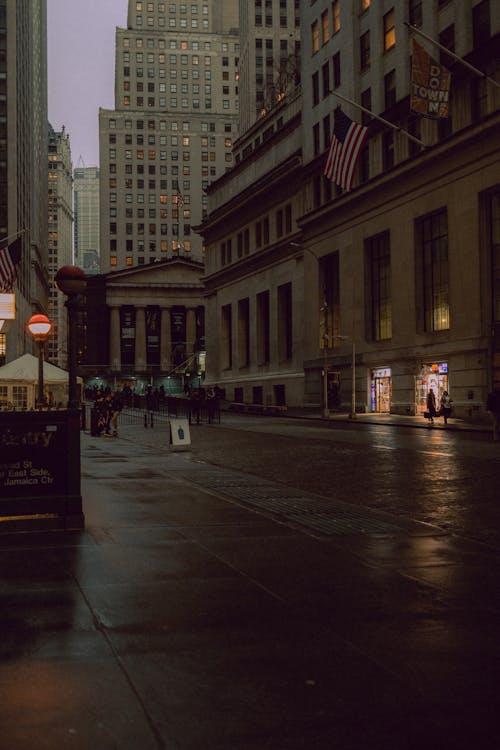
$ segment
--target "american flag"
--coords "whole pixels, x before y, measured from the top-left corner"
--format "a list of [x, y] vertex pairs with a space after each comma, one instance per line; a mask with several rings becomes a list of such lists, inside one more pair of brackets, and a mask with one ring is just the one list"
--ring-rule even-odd
[[17, 274], [16, 267], [20, 262], [22, 250], [22, 242], [21, 238], [17, 238], [14, 242], [0, 249], [0, 292], [10, 292], [15, 282]]
[[324, 171], [325, 176], [347, 191], [351, 189], [358, 158], [367, 135], [367, 128], [354, 122], [338, 108], [334, 115], [334, 126], [332, 139]]

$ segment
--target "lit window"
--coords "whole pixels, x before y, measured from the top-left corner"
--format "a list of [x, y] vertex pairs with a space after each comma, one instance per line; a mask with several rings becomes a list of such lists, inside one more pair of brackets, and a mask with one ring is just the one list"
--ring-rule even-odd
[[394, 9], [392, 9], [386, 13], [383, 18], [384, 30], [384, 50], [386, 51], [390, 49], [395, 46], [396, 41], [395, 26], [395, 13]]
[[318, 22], [314, 21], [311, 27], [311, 45], [313, 55], [319, 51], [319, 29]]

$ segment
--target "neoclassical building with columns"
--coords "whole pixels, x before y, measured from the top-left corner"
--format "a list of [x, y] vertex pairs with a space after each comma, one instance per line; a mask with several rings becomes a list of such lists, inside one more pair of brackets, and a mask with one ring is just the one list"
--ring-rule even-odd
[[186, 371], [195, 377], [204, 367], [205, 337], [203, 283], [204, 264], [189, 258], [174, 257], [164, 261], [87, 278], [85, 336], [82, 345], [80, 370], [87, 385], [129, 386], [140, 392], [149, 385], [156, 387], [163, 385], [167, 392], [175, 392], [183, 385]]

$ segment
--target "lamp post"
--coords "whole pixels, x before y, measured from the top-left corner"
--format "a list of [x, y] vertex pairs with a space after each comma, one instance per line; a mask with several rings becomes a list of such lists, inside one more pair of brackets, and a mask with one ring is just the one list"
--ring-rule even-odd
[[[352, 358], [351, 362], [352, 378], [351, 403], [351, 410], [349, 416], [350, 419], [356, 419], [356, 370], [355, 357], [356, 359], [355, 340], [352, 336]], [[332, 337], [343, 341], [347, 341], [350, 337], [347, 335], [335, 335]]]
[[52, 324], [48, 317], [42, 314], [34, 314], [27, 323], [27, 330], [38, 344], [39, 349], [38, 364], [38, 382], [36, 406], [39, 410], [43, 408], [45, 399], [44, 394], [43, 364], [44, 360], [44, 345], [53, 328]]
[[319, 311], [323, 313], [323, 390], [323, 418], [329, 418], [328, 391], [328, 367], [327, 363], [328, 351], [328, 343], [329, 339], [328, 332], [328, 305], [326, 299]]
[[76, 376], [77, 358], [77, 343], [76, 314], [78, 307], [78, 296], [85, 291], [87, 283], [83, 269], [75, 266], [67, 265], [60, 268], [57, 272], [54, 279], [57, 287], [61, 292], [67, 296], [65, 304], [67, 308], [68, 330], [68, 409], [78, 409], [80, 405], [78, 397]]

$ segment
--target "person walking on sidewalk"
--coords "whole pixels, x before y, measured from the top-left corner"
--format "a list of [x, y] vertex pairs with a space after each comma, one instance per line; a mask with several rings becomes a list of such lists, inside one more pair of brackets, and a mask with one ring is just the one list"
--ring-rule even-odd
[[444, 390], [441, 397], [440, 402], [440, 414], [443, 418], [445, 427], [448, 422], [448, 418], [450, 417], [452, 409], [451, 404], [452, 404], [452, 400], [447, 390]]
[[486, 407], [492, 416], [493, 424], [493, 440], [498, 441], [500, 437], [500, 385], [495, 385], [494, 389], [488, 394]]
[[427, 411], [426, 416], [428, 416], [429, 422], [429, 426], [432, 426], [434, 423], [434, 417], [437, 416], [436, 405], [436, 398], [434, 392], [431, 387], [428, 392], [426, 401]]

